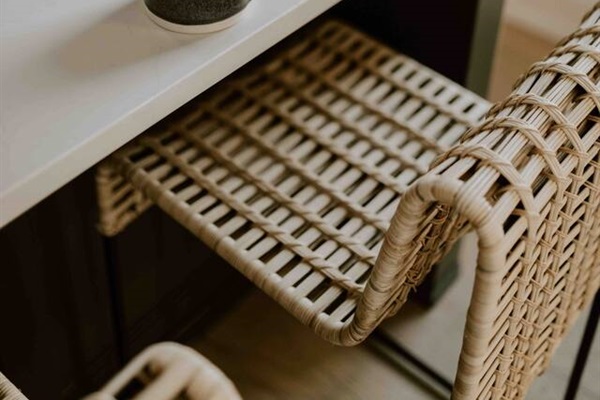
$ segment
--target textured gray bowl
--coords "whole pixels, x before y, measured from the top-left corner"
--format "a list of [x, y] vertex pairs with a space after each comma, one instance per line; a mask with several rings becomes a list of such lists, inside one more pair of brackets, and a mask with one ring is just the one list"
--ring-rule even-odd
[[203, 33], [223, 29], [233, 24], [241, 12], [248, 4], [251, 0], [143, 0], [146, 8], [154, 22], [165, 28], [179, 32], [194, 33]]

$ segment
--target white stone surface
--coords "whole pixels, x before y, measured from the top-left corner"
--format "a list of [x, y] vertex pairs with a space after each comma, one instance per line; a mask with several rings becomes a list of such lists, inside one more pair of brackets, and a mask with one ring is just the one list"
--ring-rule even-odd
[[253, 0], [238, 24], [226, 30], [208, 35], [187, 35], [170, 32], [158, 27], [147, 18], [138, 0], [1, 0], [0, 5], [0, 228], [156, 122], [340, 0]]

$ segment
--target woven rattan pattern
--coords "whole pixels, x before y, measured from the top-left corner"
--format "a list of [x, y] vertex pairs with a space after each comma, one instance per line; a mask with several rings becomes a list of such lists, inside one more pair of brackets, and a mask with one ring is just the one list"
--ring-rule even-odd
[[459, 146], [444, 155], [430, 174], [431, 179], [458, 180], [453, 203], [459, 209], [464, 201], [471, 202], [471, 221], [480, 234], [480, 251], [476, 281], [470, 308], [454, 397], [458, 399], [484, 398], [503, 399], [522, 399], [533, 378], [545, 369], [557, 345], [584, 306], [590, 302], [600, 285], [600, 11], [597, 4], [578, 31], [563, 40], [546, 60], [535, 64], [517, 83], [510, 97], [493, 107], [485, 123], [468, 134]]
[[544, 371], [553, 351], [582, 308], [591, 300], [600, 283], [599, 53], [600, 12], [596, 6], [576, 33], [565, 39], [545, 61], [533, 65], [506, 101], [493, 107], [484, 123], [465, 134], [487, 109], [486, 102], [405, 57], [397, 55], [352, 29], [335, 22], [327, 23], [255, 73], [227, 82], [211, 97], [201, 99], [186, 116], [166, 121], [111, 157], [98, 171], [102, 229], [109, 234], [118, 232], [150, 204], [148, 197], [209, 245], [317, 333], [332, 342], [349, 345], [362, 341], [384, 317], [395, 311], [460, 234], [471, 228], [479, 234], [478, 266], [454, 394], [455, 399], [522, 399], [534, 376]]
[[[330, 21], [271, 62], [221, 86], [210, 96], [204, 96], [181, 117], [169, 119], [112, 157], [99, 174], [103, 214], [102, 227], [107, 234], [117, 232], [149, 204], [141, 193], [134, 190], [118, 176], [124, 176], [153, 200], [302, 320], [336, 343], [341, 328], [351, 320], [401, 195], [413, 181], [424, 174], [435, 157], [450, 147], [489, 110], [488, 103], [406, 57], [400, 56], [346, 26]], [[446, 218], [434, 206], [429, 218], [435, 223]], [[419, 280], [415, 276], [404, 293]], [[424, 232], [422, 242], [429, 243]]]
[[0, 372], [0, 399], [7, 400], [27, 400], [27, 398]]

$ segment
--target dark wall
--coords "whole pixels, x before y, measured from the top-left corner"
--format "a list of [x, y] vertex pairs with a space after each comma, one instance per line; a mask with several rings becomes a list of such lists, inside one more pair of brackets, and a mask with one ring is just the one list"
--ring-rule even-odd
[[0, 235], [0, 252], [2, 259], [0, 270], [0, 370], [32, 399], [74, 398], [86, 388], [100, 384], [118, 367], [108, 279], [101, 237], [95, 233], [94, 196], [91, 173], [86, 173], [1, 230]]
[[250, 283], [239, 273], [168, 216], [155, 207], [110, 241], [107, 246], [114, 264], [114, 277], [117, 296], [115, 314], [119, 330], [123, 332], [121, 345], [124, 357], [129, 358], [151, 343], [167, 339], [181, 339], [191, 334], [197, 334], [213, 320], [239, 300], [250, 287]]
[[342, 2], [336, 9], [336, 14], [372, 34], [392, 47], [406, 54], [455, 81], [485, 96], [503, 0], [455, 0], [451, 1], [411, 0], [353, 0]]

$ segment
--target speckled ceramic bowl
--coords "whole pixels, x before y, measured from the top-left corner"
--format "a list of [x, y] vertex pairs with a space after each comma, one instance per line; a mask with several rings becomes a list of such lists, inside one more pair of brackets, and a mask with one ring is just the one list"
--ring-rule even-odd
[[221, 30], [231, 26], [239, 19], [241, 13], [251, 0], [143, 0], [145, 6], [149, 16], [155, 23], [164, 28], [172, 31], [184, 33], [206, 33]]

